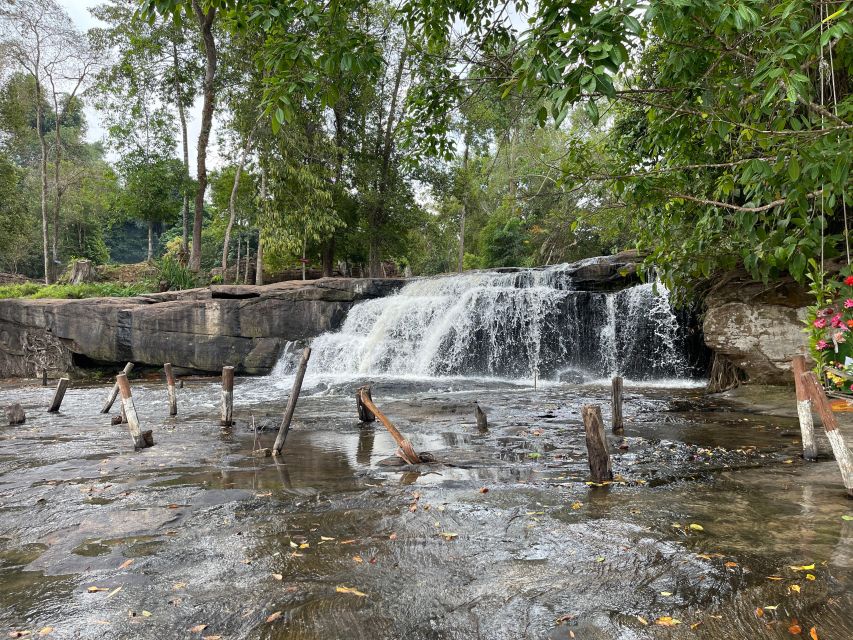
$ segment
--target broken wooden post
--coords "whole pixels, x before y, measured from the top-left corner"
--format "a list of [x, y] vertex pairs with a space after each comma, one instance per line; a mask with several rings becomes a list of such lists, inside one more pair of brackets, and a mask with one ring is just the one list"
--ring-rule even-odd
[[311, 353], [311, 347], [306, 347], [303, 351], [302, 357], [298, 366], [292, 389], [284, 415], [273, 448], [273, 455], [277, 456], [281, 454], [290, 426], [297, 402], [308, 363]]
[[233, 400], [234, 372], [234, 366], [225, 366], [222, 370], [222, 390], [221, 395], [222, 399], [221, 414], [221, 418], [220, 422], [221, 426], [232, 426]]
[[[110, 393], [101, 410], [101, 413], [108, 413], [110, 410], [119, 394], [119, 389], [117, 381], [113, 386]], [[123, 374], [128, 375], [134, 367], [133, 362], [128, 362], [123, 369]]]
[[410, 464], [419, 464], [421, 460], [420, 456], [416, 452], [408, 439], [404, 438], [394, 425], [390, 421], [378, 408], [366, 394], [362, 394], [361, 398], [366, 407], [370, 410], [389, 432], [400, 448], [398, 455], [405, 461]]
[[46, 368], [42, 370], [42, 386], [48, 386], [48, 373]]
[[371, 398], [371, 392], [369, 384], [364, 386], [359, 387], [356, 394], [357, 411], [360, 422], [365, 423], [370, 422], [374, 422], [376, 419], [375, 415], [365, 406], [361, 398], [363, 392], [367, 396], [365, 397]]
[[853, 497], [853, 457], [846, 445], [838, 427], [838, 423], [827, 397], [814, 372], [808, 371], [801, 375], [801, 380], [811, 401], [821, 418], [825, 430], [841, 473], [843, 482], [849, 497]]
[[478, 429], [480, 432], [484, 432], [488, 431], [488, 424], [487, 415], [482, 409], [476, 401], [475, 403], [475, 415]]
[[800, 355], [791, 359], [796, 391], [797, 407], [803, 450], [803, 456], [805, 460], [813, 461], [817, 460], [817, 449], [815, 439], [812, 409], [812, 403], [809, 397], [806, 386], [802, 380], [802, 376], [807, 370], [804, 356]]
[[125, 414], [134, 445], [135, 449], [141, 449], [147, 447], [145, 435], [141, 432], [137, 413], [134, 406], [127, 374], [121, 373], [117, 375], [116, 382], [119, 388], [121, 399], [121, 406]]
[[613, 476], [608, 448], [601, 411], [599, 405], [585, 405], [581, 408], [585, 431], [589, 465], [593, 482], [599, 483], [612, 480]]
[[23, 408], [20, 403], [14, 403], [7, 406], [5, 410], [9, 425], [23, 424], [26, 420], [26, 416]]
[[612, 395], [611, 399], [612, 413], [612, 429], [614, 433], [620, 435], [624, 434], [623, 409], [623, 379], [619, 375], [612, 378]]
[[60, 378], [59, 382], [52, 400], [51, 404], [48, 409], [48, 412], [53, 413], [58, 412], [59, 410], [69, 383], [69, 378]]
[[169, 416], [177, 416], [177, 405], [175, 383], [175, 378], [173, 372], [171, 363], [164, 363], [164, 370], [166, 378], [169, 407]]

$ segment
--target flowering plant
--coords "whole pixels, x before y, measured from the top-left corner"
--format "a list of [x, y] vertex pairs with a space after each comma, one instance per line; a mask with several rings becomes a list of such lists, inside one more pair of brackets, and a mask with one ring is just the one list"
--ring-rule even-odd
[[853, 377], [853, 275], [843, 272], [836, 277], [830, 278], [825, 275], [812, 278], [812, 291], [815, 295], [816, 304], [809, 308], [807, 318], [810, 349], [820, 374], [825, 374], [828, 383], [840, 392], [853, 393], [852, 382], [840, 373]]

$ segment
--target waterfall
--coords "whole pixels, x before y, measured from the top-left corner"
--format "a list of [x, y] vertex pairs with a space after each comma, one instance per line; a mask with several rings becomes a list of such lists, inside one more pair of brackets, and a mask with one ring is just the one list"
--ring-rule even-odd
[[339, 376], [384, 375], [405, 377], [474, 376], [529, 379], [536, 371], [541, 379], [576, 381], [619, 374], [635, 380], [692, 376], [683, 320], [671, 307], [667, 290], [660, 284], [642, 284], [613, 293], [575, 290], [566, 266], [562, 266], [501, 272], [476, 272], [414, 280], [392, 296], [360, 302], [353, 306], [340, 329], [313, 339], [311, 369], [315, 374]]

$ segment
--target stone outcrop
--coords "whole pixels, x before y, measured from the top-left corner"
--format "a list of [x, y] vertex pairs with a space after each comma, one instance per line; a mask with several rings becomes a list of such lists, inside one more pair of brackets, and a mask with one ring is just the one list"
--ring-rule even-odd
[[809, 297], [804, 289], [792, 281], [782, 281], [767, 285], [743, 279], [733, 279], [719, 285], [707, 296], [703, 327], [704, 338], [707, 346], [715, 352], [715, 357], [724, 359], [742, 371], [749, 382], [776, 384], [791, 384], [791, 358], [798, 354], [807, 354], [807, 342], [804, 324]]
[[384, 279], [333, 279], [294, 281], [262, 286], [220, 286], [127, 298], [94, 298], [78, 300], [12, 299], [0, 301], [0, 376], [35, 376], [43, 367], [55, 373], [69, 371], [77, 366], [133, 361], [138, 364], [160, 366], [167, 361], [180, 368], [203, 372], [219, 372], [224, 364], [233, 365], [239, 373], [264, 374], [272, 369], [284, 344], [290, 341], [305, 340], [338, 327], [351, 306], [360, 300], [388, 295], [402, 286], [404, 280]]

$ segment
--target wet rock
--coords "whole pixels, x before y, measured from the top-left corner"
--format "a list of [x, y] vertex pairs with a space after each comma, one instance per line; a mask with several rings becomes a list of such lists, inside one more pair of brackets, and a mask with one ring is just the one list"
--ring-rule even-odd
[[559, 381], [563, 383], [576, 384], [581, 384], [585, 382], [585, 376], [581, 371], [573, 369], [569, 369], [559, 373]]
[[25, 424], [26, 416], [23, 408], [20, 403], [14, 403], [7, 406], [5, 411], [9, 425]]

